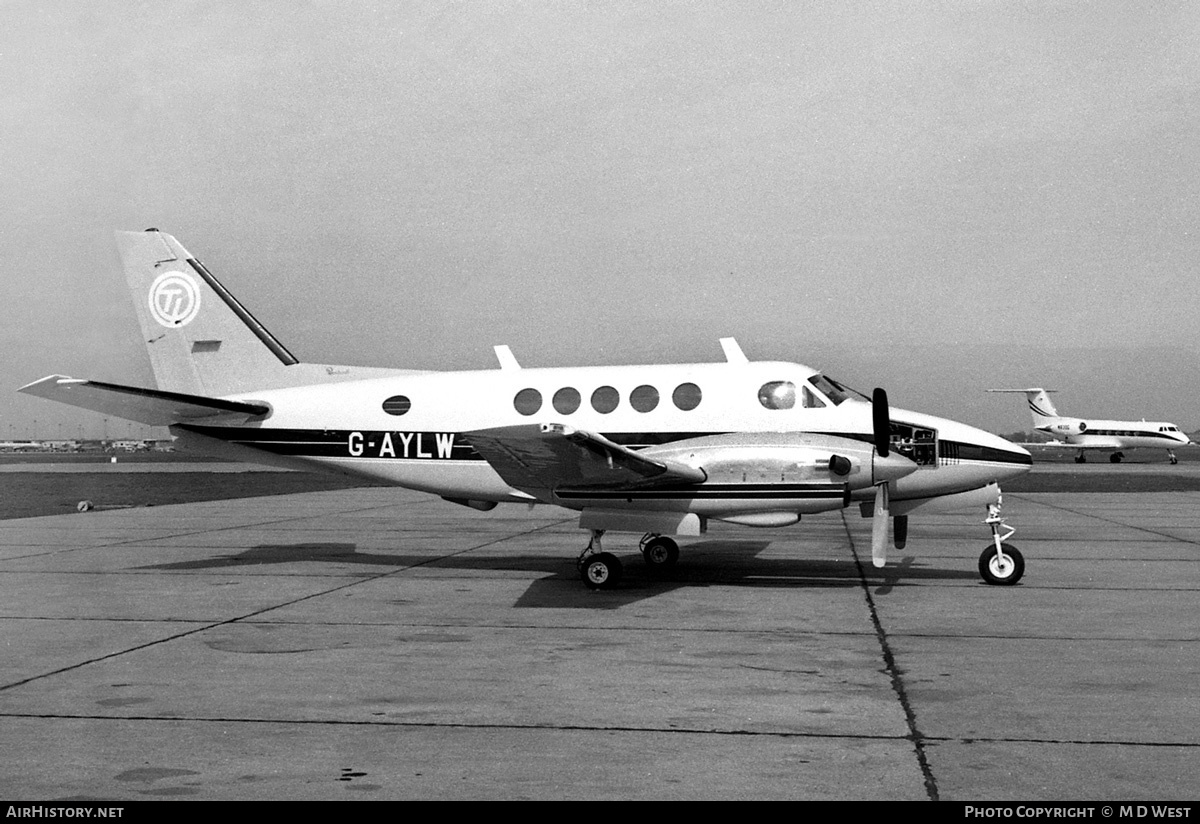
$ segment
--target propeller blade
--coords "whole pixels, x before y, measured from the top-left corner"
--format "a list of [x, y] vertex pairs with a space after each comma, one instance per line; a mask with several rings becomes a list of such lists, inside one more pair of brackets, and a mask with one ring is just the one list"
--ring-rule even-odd
[[876, 485], [876, 492], [872, 528], [872, 563], [877, 568], [885, 567], [889, 527], [889, 495], [887, 482]]
[[872, 405], [874, 443], [876, 450], [880, 457], [887, 457], [890, 449], [891, 426], [887, 395], [886, 390], [876, 387], [873, 392]]

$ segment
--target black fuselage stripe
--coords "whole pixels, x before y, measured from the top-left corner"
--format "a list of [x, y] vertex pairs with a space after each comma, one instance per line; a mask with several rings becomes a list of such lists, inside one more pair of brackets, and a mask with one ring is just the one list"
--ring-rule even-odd
[[[454, 460], [484, 460], [463, 434], [453, 432], [393, 430], [362, 430], [219, 427], [184, 424], [178, 428], [209, 437], [282, 455], [306, 458], [397, 458], [412, 457], [411, 449], [418, 441], [421, 448]], [[946, 440], [939, 440], [939, 458], [1011, 465], [1032, 465], [1032, 456], [997, 448]], [[605, 438], [630, 448], [636, 448], [729, 433], [725, 432], [661, 433], [602, 433]], [[866, 433], [823, 432], [815, 434], [873, 443], [873, 435]], [[359, 446], [367, 447], [358, 455], [349, 450], [352, 439]], [[385, 437], [392, 451], [386, 455], [378, 454]], [[449, 445], [449, 455], [439, 451], [438, 438]], [[403, 441], [411, 447], [407, 457], [399, 447]]]

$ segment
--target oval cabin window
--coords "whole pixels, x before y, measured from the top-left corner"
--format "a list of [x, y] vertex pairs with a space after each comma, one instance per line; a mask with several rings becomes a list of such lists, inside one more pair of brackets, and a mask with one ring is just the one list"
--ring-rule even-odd
[[796, 392], [795, 385], [788, 381], [777, 381], [764, 384], [760, 389], [758, 395], [759, 402], [766, 408], [773, 410], [782, 410], [794, 408], [796, 400]]
[[659, 402], [659, 395], [658, 391], [655, 387], [648, 385], [641, 385], [634, 389], [630, 395], [630, 403], [637, 412], [647, 413], [655, 409]]
[[580, 393], [575, 389], [571, 387], [566, 387], [557, 391], [553, 397], [552, 404], [555, 410], [561, 414], [570, 414], [574, 412], [579, 408], [581, 401]]
[[520, 414], [528, 416], [534, 415], [539, 411], [542, 405], [542, 396], [536, 389], [528, 388], [520, 391], [514, 398], [514, 407]]
[[700, 389], [695, 383], [682, 383], [673, 392], [672, 399], [676, 407], [684, 411], [691, 411], [698, 407], [702, 398], [702, 394]]
[[620, 398], [618, 390], [611, 386], [601, 386], [592, 393], [591, 400], [592, 409], [602, 414], [608, 414], [615, 410], [619, 404]]
[[406, 396], [398, 395], [390, 397], [383, 402], [382, 407], [384, 412], [390, 415], [398, 416], [403, 415], [409, 411], [411, 407], [411, 402]]

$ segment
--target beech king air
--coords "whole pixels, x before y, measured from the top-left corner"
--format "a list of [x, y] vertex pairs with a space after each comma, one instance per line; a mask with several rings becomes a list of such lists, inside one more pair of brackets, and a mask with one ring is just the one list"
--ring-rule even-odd
[[641, 552], [651, 568], [671, 567], [680, 553], [671, 535], [701, 536], [711, 520], [758, 527], [787, 527], [805, 515], [858, 506], [872, 522], [872, 563], [884, 567], [888, 543], [904, 548], [910, 512], [985, 507], [993, 536], [979, 560], [980, 575], [991, 584], [1015, 584], [1025, 568], [1019, 551], [1004, 542], [1014, 532], [1000, 517], [1000, 483], [1030, 470], [1030, 453], [996, 436], [958, 422], [889, 407], [883, 389], [867, 398], [809, 367], [785, 362], [750, 362], [732, 337], [721, 340], [726, 361], [714, 363], [568, 368], [522, 368], [507, 346], [496, 346], [499, 369], [464, 372], [437, 372], [302, 364], [246, 310], [216, 278], [171, 236], [152, 230], [116, 234], [157, 386], [152, 389], [53, 375], [24, 386], [22, 392], [150, 425], [169, 426], [179, 448], [247, 461], [352, 474], [438, 495], [451, 502], [486, 511], [500, 503], [549, 504], [576, 510], [591, 539], [577, 560], [581, 577], [590, 588], [615, 587], [623, 572], [620, 559], [600, 547], [605, 531], [643, 533]]
[[1125, 456], [1122, 450], [1142, 447], [1165, 448], [1171, 465], [1179, 463], [1173, 448], [1191, 443], [1190, 438], [1175, 425], [1169, 422], [1129, 421], [1086, 419], [1059, 416], [1049, 397], [1050, 390], [1040, 388], [987, 390], [996, 393], [1022, 393], [1026, 395], [1035, 429], [1046, 433], [1055, 439], [1055, 446], [1078, 449], [1075, 463], [1086, 463], [1086, 450], [1110, 451], [1109, 460], [1118, 464]]

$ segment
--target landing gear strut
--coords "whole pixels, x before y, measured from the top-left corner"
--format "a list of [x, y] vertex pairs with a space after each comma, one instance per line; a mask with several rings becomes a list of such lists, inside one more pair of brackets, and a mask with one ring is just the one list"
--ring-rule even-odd
[[1168, 450], [1168, 456], [1170, 464], [1174, 465], [1178, 464], [1178, 459], [1172, 450]]
[[1001, 501], [988, 505], [988, 516], [985, 522], [991, 528], [993, 541], [980, 556], [978, 567], [983, 580], [992, 585], [1012, 585], [1017, 583], [1024, 574], [1024, 560], [1020, 552], [1014, 547], [1004, 542], [1015, 533], [1015, 528], [1007, 525], [1001, 515]]
[[615, 555], [602, 551], [601, 540], [604, 530], [592, 529], [590, 542], [580, 555], [577, 562], [581, 577], [585, 584], [591, 589], [610, 589], [618, 584], [622, 576], [622, 566], [620, 561]]

